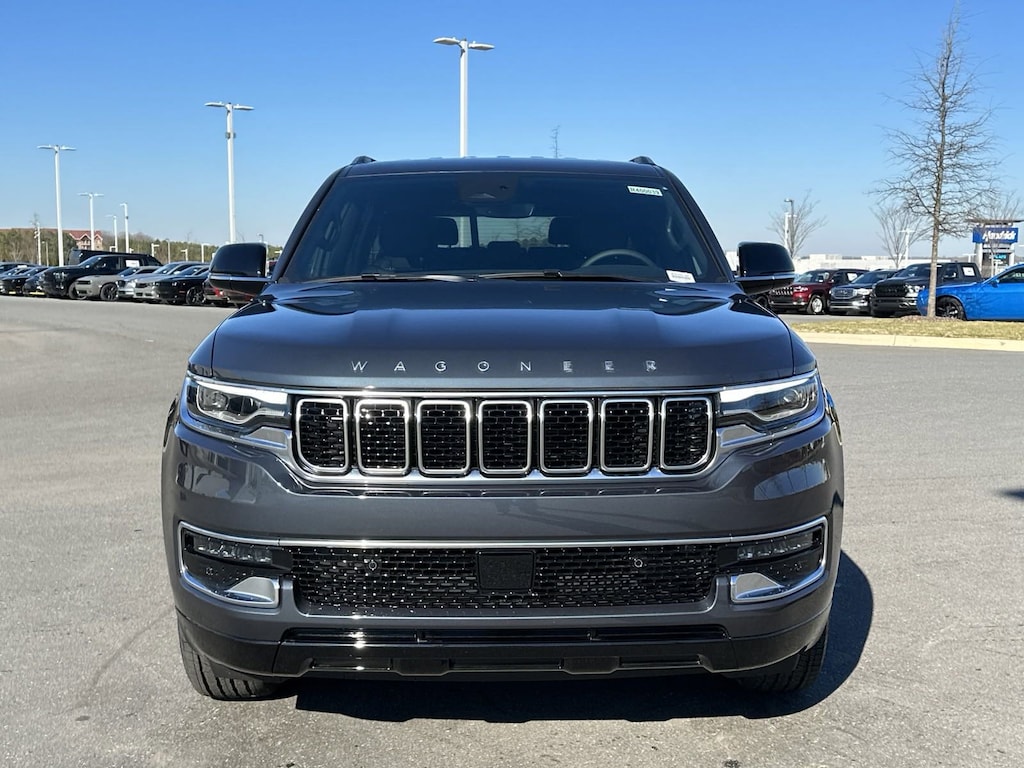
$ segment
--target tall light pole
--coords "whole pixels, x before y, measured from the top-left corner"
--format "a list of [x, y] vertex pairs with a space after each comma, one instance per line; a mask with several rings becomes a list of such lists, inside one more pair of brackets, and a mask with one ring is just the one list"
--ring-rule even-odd
[[910, 237], [913, 231], [909, 229], [905, 229], [900, 231], [905, 237], [905, 244], [903, 249], [901, 265], [905, 266], [909, 261], [909, 257]]
[[786, 212], [784, 226], [784, 236], [786, 248], [790, 250], [791, 257], [795, 259], [793, 244], [791, 241], [795, 216], [794, 209], [794, 200], [790, 198], [785, 198], [784, 203], [788, 204], [790, 210]]
[[224, 102], [206, 102], [205, 106], [210, 107], [225, 108], [227, 124], [226, 132], [227, 146], [228, 182], [229, 235], [229, 242], [233, 243], [236, 239], [234, 188], [234, 174], [233, 143], [235, 136], [233, 129], [233, 111], [252, 111], [254, 107]]
[[129, 225], [128, 208], [127, 203], [121, 203], [124, 215], [125, 253], [132, 253], [129, 240]]
[[59, 160], [61, 151], [75, 151], [75, 148], [63, 145], [39, 145], [38, 148], [51, 150], [54, 152], [55, 174], [56, 202], [56, 218], [58, 249], [59, 266], [64, 266], [63, 236], [61, 218], [60, 164]]
[[42, 263], [42, 245], [40, 227], [37, 219], [34, 223], [35, 232], [34, 236], [37, 244], [37, 263], [41, 265]]
[[116, 214], [107, 214], [106, 217], [108, 218], [112, 218], [113, 222], [114, 246], [114, 251], [117, 252], [118, 248], [118, 219]]
[[460, 157], [466, 157], [468, 153], [468, 50], [490, 50], [495, 47], [491, 44], [475, 42], [468, 42], [465, 38], [459, 39], [452, 37], [440, 37], [433, 39], [434, 43], [451, 46], [458, 46], [460, 54]]
[[79, 196], [87, 196], [89, 199], [89, 215], [90, 237], [90, 248], [95, 250], [95, 237], [94, 214], [94, 198], [102, 196], [104, 195], [101, 193], [96, 193], [87, 192], [83, 193], [79, 193]]

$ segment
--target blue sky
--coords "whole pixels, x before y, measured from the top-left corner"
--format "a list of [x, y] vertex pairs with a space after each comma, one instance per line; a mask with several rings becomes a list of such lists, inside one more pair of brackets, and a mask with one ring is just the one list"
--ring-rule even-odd
[[[221, 244], [228, 234], [225, 112], [203, 107], [205, 101], [241, 102], [256, 109], [235, 116], [236, 219], [239, 238], [283, 243], [299, 213], [326, 175], [360, 154], [386, 159], [458, 155], [458, 49], [431, 44], [434, 37], [451, 36], [492, 43], [495, 50], [469, 53], [469, 153], [475, 155], [553, 155], [553, 130], [562, 156], [619, 159], [645, 154], [676, 172], [700, 203], [726, 249], [742, 240], [773, 239], [769, 220], [787, 198], [809, 197], [829, 223], [808, 239], [805, 251], [856, 256], [883, 253], [869, 193], [891, 171], [884, 129], [905, 125], [910, 116], [899, 104], [920, 64], [936, 52], [954, 0], [733, 0], [729, 3], [694, 0], [451, 2], [364, 0], [109, 2], [54, 0], [41, 5], [9, 0], [0, 11], [3, 98], [0, 110], [0, 227], [26, 227], [36, 213], [44, 226], [55, 226], [53, 154], [35, 148], [42, 143], [76, 147], [61, 157], [63, 227], [88, 229], [88, 199], [77, 194], [96, 191], [95, 225], [108, 231], [121, 203], [128, 202], [131, 231], [161, 238]], [[990, 127], [1001, 140], [1002, 186], [1014, 195], [1024, 187], [1024, 121], [1020, 0], [961, 0], [965, 48], [984, 87], [980, 101], [996, 109]], [[970, 252], [970, 239], [943, 241], [942, 256]]]

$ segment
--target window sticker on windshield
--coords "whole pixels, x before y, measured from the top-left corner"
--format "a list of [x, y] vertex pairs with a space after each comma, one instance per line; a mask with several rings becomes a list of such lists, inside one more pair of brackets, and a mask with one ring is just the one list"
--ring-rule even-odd
[[666, 270], [666, 273], [669, 280], [673, 282], [688, 283], [694, 283], [695, 279], [693, 274], [689, 272], [670, 270]]
[[655, 196], [662, 196], [662, 192], [660, 189], [656, 188], [628, 185], [627, 189], [630, 193]]

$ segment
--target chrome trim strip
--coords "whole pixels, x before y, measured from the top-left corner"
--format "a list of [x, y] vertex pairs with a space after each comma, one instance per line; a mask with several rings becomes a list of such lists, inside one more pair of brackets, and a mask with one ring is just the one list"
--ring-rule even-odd
[[811, 521], [784, 530], [737, 536], [730, 535], [684, 538], [589, 540], [570, 539], [564, 540], [482, 540], [476, 539], [458, 540], [452, 539], [422, 540], [337, 539], [269, 538], [242, 537], [219, 533], [180, 521], [179, 530], [184, 528], [199, 534], [228, 541], [271, 547], [307, 547], [373, 549], [521, 549], [590, 547], [605, 548], [636, 546], [644, 547], [719, 544], [740, 544], [748, 542], [779, 538], [800, 533], [818, 526], [825, 526], [824, 537], [826, 557], [828, 540], [826, 518], [822, 516]]

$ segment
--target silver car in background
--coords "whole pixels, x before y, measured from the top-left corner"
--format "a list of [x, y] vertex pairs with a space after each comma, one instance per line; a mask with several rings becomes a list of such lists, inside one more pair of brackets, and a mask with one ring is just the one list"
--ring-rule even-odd
[[141, 266], [128, 268], [114, 275], [93, 275], [75, 280], [70, 289], [71, 297], [77, 299], [87, 299], [107, 301], [116, 301], [119, 297], [118, 285], [120, 281], [138, 277], [155, 271], [159, 267], [153, 266]]

